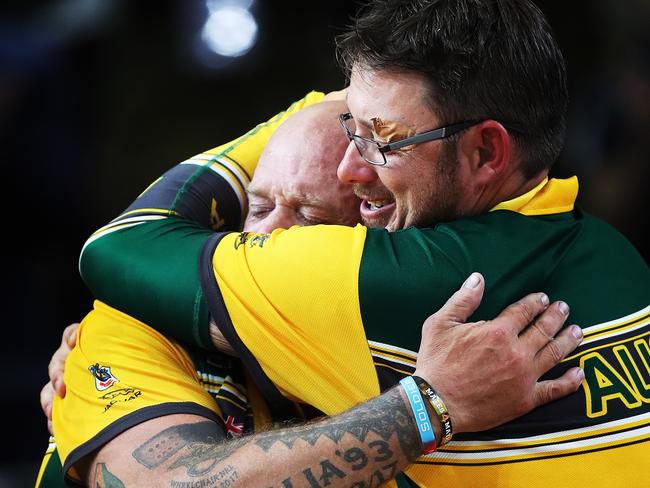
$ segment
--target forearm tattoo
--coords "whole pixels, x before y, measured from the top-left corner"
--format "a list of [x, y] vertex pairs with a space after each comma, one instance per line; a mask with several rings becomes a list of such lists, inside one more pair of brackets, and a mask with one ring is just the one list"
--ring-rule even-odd
[[[132, 452], [133, 459], [149, 470], [164, 470], [159, 472], [182, 469], [187, 481], [173, 480], [169, 485], [178, 488], [252, 486], [244, 477], [246, 466], [230, 458], [243, 446], [248, 445], [247, 463], [254, 464], [258, 473], [262, 467], [249, 447], [256, 446], [260, 451], [260, 459], [267, 459], [276, 452], [295, 451], [295, 456], [286, 461], [286, 475], [273, 485], [268, 483], [260, 476], [254, 483], [267, 487], [294, 488], [301, 486], [316, 488], [338, 485], [365, 488], [378, 486], [396, 476], [398, 466], [402, 468], [421, 454], [421, 445], [415, 423], [397, 387], [381, 396], [335, 417], [279, 430], [273, 430], [236, 440], [226, 440], [222, 429], [216, 423], [208, 421], [174, 426], [164, 430], [145, 442]], [[312, 457], [307, 446], [314, 447]], [[327, 449], [323, 447], [322, 441], [328, 442]], [[301, 465], [296, 459], [304, 459]], [[363, 480], [359, 479], [364, 469]]]
[[97, 463], [95, 467], [95, 484], [96, 488], [125, 488], [125, 486], [119, 478], [109, 471], [105, 463]]

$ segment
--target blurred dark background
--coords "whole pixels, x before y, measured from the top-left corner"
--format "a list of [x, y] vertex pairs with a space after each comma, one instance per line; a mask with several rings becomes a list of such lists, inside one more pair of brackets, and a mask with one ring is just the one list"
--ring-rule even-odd
[[[39, 462], [49, 437], [37, 394], [47, 378], [47, 364], [66, 324], [81, 319], [91, 305], [91, 298], [77, 274], [77, 257], [86, 236], [125, 208], [152, 179], [176, 162], [233, 138], [315, 88], [324, 91], [343, 88], [344, 79], [334, 61], [333, 36], [342, 31], [357, 4], [340, 0], [317, 1], [223, 0], [55, 0], [35, 2], [5, 0], [0, 8], [0, 150], [9, 223], [3, 236], [8, 272], [4, 281], [5, 339], [1, 359], [3, 382], [2, 408], [7, 431], [0, 458], [0, 486], [31, 486], [34, 482]], [[572, 101], [567, 146], [553, 173], [557, 176], [579, 175], [581, 182], [580, 204], [614, 225], [632, 240], [648, 261], [650, 246], [645, 230], [650, 203], [645, 189], [650, 170], [650, 3], [644, 0], [554, 1], [537, 2], [549, 17], [567, 57]], [[209, 49], [227, 49], [209, 28], [219, 23], [213, 13], [224, 6], [248, 9], [242, 25], [228, 35], [231, 42], [251, 30], [251, 18], [257, 22], [257, 41], [244, 56], [233, 58], [218, 55]]]

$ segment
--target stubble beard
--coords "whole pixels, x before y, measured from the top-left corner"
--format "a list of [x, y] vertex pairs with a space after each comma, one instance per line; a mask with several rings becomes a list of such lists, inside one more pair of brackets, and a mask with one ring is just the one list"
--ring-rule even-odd
[[[381, 222], [376, 219], [369, 221], [362, 219], [364, 224], [369, 227], [380, 228], [385, 228], [391, 232], [408, 227], [431, 228], [438, 224], [459, 219], [463, 216], [460, 204], [462, 192], [459, 181], [459, 162], [457, 158], [456, 143], [446, 143], [442, 148], [436, 165], [436, 169], [429, 186], [413, 196], [413, 200], [409, 205], [409, 211], [403, 222], [398, 222], [397, 227], [393, 228], [390, 224], [395, 220], [394, 215], [387, 218], [385, 222]], [[397, 200], [385, 187], [381, 192], [369, 191], [367, 186], [358, 184], [353, 187], [358, 195], [372, 194], [380, 198], [390, 197], [393, 201]]]
[[459, 163], [457, 159], [456, 144], [444, 144], [440, 154], [434, 179], [429, 187], [429, 191], [420, 193], [413, 206], [414, 208], [412, 221], [407, 225], [418, 227], [433, 227], [438, 224], [455, 220], [461, 218], [460, 203], [462, 191], [459, 184]]

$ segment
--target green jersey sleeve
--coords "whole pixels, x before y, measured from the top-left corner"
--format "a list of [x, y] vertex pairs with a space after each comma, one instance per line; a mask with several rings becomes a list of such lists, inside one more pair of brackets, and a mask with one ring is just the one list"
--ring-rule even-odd
[[153, 325], [162, 332], [178, 339], [205, 347], [210, 345], [208, 334], [208, 313], [198, 277], [199, 254], [204, 242], [216, 231], [235, 231], [241, 228], [247, 209], [246, 188], [256, 167], [260, 154], [276, 128], [293, 113], [322, 99], [323, 93], [312, 92], [282, 112], [233, 141], [193, 157], [172, 168], [156, 180], [118, 217], [92, 235], [85, 244], [80, 257], [80, 273], [96, 298], [140, 320]]

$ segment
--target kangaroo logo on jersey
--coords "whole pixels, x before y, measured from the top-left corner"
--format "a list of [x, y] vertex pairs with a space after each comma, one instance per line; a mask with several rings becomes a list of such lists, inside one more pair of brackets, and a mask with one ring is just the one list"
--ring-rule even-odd
[[112, 374], [109, 366], [100, 366], [98, 362], [88, 368], [90, 372], [93, 376], [95, 380], [95, 386], [98, 391], [103, 391], [111, 387], [111, 386], [119, 381], [116, 377]]
[[241, 246], [245, 244], [250, 240], [249, 248], [257, 247], [255, 246], [262, 248], [266, 242], [270, 238], [270, 234], [260, 234], [256, 235], [251, 232], [241, 232], [238, 236], [234, 244], [234, 248], [237, 249]]
[[238, 235], [237, 239], [234, 244], [234, 248], [237, 249], [248, 241], [249, 237], [252, 234], [249, 232], [242, 232]]

